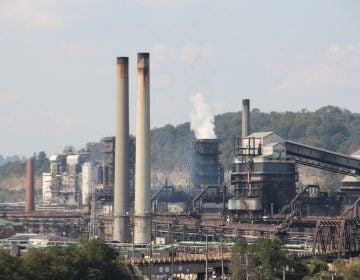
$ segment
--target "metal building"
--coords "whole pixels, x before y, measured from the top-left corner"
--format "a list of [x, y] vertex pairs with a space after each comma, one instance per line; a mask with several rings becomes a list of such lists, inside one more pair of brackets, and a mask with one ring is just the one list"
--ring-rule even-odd
[[242, 139], [237, 149], [236, 156], [231, 177], [231, 184], [234, 188], [235, 197], [228, 201], [228, 209], [237, 213], [237, 214], [251, 217], [255, 216], [272, 215], [279, 212], [283, 206], [287, 205], [295, 195], [296, 187], [296, 183], [298, 179], [297, 171], [294, 157], [287, 156], [284, 144], [284, 139], [273, 132], [261, 132], [254, 133]]
[[[103, 155], [103, 164], [98, 168], [100, 169], [98, 173], [99, 177], [99, 188], [96, 189], [97, 200], [101, 202], [101, 205], [99, 210], [102, 215], [109, 216], [113, 214], [114, 193], [115, 157], [115, 137], [103, 137], [101, 140], [103, 147], [102, 153]], [[128, 161], [129, 173], [129, 197], [130, 207], [134, 206], [133, 205], [134, 198], [135, 164], [135, 138], [130, 136], [129, 141], [129, 157]]]
[[193, 142], [191, 156], [191, 189], [194, 190], [199, 189], [203, 186], [214, 185], [212, 186], [222, 184], [223, 180], [223, 168], [219, 162], [219, 147], [220, 141], [217, 139], [198, 139]]
[[[345, 175], [341, 182], [341, 191], [345, 193], [352, 198], [352, 201], [354, 201], [359, 197], [360, 193], [360, 176], [355, 176]], [[360, 159], [360, 150], [358, 150], [352, 154], [351, 155], [352, 157]]]

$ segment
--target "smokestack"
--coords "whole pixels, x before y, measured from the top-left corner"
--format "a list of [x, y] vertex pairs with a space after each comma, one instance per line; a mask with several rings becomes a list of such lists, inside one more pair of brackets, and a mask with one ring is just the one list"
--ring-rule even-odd
[[242, 102], [242, 138], [247, 137], [250, 133], [250, 100], [248, 99], [243, 99]]
[[149, 53], [138, 53], [137, 70], [137, 91], [136, 126], [136, 156], [135, 179], [135, 201], [134, 234], [134, 243], [149, 243], [151, 239], [151, 220], [150, 187], [150, 82], [149, 59]]
[[26, 162], [26, 192], [25, 197], [26, 195], [25, 202], [25, 212], [28, 212], [35, 211], [35, 207], [34, 188], [34, 173], [33, 162], [33, 158], [29, 158]]
[[[117, 57], [116, 78], [116, 128], [115, 151], [115, 172], [114, 195], [114, 218], [113, 239], [122, 242], [129, 242], [129, 218], [128, 214], [129, 208], [129, 169], [128, 164], [129, 130], [129, 103], [128, 70], [128, 57]], [[104, 183], [106, 179], [104, 176]]]

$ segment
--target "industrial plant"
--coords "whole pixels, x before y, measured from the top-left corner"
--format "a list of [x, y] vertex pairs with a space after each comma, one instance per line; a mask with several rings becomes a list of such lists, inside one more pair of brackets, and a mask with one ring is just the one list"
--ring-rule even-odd
[[[35, 205], [32, 160], [27, 161], [26, 201], [24, 212], [10, 211], [6, 215], [15, 222], [22, 222], [27, 233], [38, 233], [75, 239], [82, 237], [101, 238], [115, 244], [132, 244], [132, 248], [146, 244], [172, 245], [187, 242], [225, 242], [229, 244], [238, 239], [244, 239], [250, 242], [260, 237], [279, 236], [286, 244], [301, 245], [295, 253], [301, 256], [324, 255], [330, 257], [334, 255], [354, 255], [360, 251], [360, 213], [359, 209], [360, 195], [360, 155], [359, 150], [350, 156], [290, 141], [271, 131], [252, 131], [250, 120], [250, 99], [244, 99], [242, 103], [242, 130], [235, 141], [233, 163], [229, 181], [225, 181], [225, 169], [220, 160], [220, 146], [223, 139], [201, 138], [194, 140], [190, 151], [189, 186], [185, 189], [169, 184], [167, 180], [161, 188], [151, 190], [150, 145], [150, 53], [139, 53], [137, 59], [136, 130], [136, 140], [129, 135], [129, 58], [119, 56], [116, 62], [116, 122], [115, 135], [101, 138], [103, 160], [95, 162], [90, 159], [89, 152], [70, 150], [50, 156], [50, 170], [42, 175], [42, 202]], [[335, 192], [323, 192], [319, 185], [299, 186], [298, 165], [304, 165], [345, 175], [341, 189]], [[154, 275], [170, 275], [169, 271], [162, 270], [153, 263]], [[146, 255], [161, 254], [155, 249], [142, 252], [142, 258], [146, 260]], [[172, 271], [179, 269], [172, 258]], [[132, 255], [127, 252], [129, 258], [137, 258], [133, 250]]]

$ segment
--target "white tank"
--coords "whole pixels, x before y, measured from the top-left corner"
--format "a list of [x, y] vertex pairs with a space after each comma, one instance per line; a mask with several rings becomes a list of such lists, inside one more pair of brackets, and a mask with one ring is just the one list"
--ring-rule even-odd
[[43, 173], [42, 192], [43, 201], [45, 202], [49, 202], [52, 200], [51, 183], [51, 174], [49, 173]]
[[91, 187], [96, 185], [98, 182], [97, 183], [98, 177], [98, 171], [94, 164], [90, 162], [85, 162], [82, 166], [82, 187], [81, 191], [82, 195], [82, 205], [88, 205], [89, 199], [89, 197], [91, 193]]

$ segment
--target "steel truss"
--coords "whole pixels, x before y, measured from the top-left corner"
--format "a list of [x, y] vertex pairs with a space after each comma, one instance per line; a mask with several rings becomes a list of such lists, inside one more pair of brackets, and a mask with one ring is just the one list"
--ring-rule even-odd
[[339, 254], [347, 254], [345, 253], [360, 251], [360, 219], [354, 219], [350, 220], [346, 219], [334, 219], [332, 220], [317, 220], [313, 244], [313, 253], [323, 255], [327, 255], [336, 253]]

